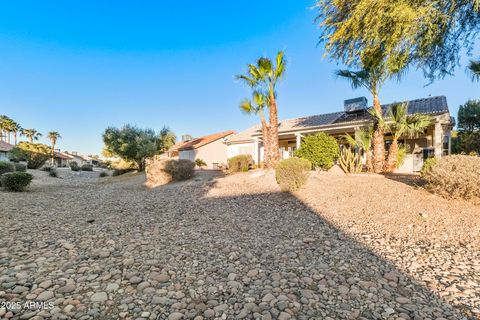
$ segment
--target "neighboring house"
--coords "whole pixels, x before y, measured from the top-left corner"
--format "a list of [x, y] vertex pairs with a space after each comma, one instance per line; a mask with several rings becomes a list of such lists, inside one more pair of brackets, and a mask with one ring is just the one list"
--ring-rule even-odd
[[[301, 146], [302, 137], [320, 132], [325, 132], [338, 138], [347, 133], [353, 136], [355, 132], [372, 124], [372, 119], [367, 110], [367, 101], [364, 97], [356, 99], [346, 100], [344, 106], [345, 111], [316, 115], [281, 121], [279, 125], [279, 142], [281, 158], [293, 157], [294, 151]], [[397, 171], [405, 173], [419, 171], [425, 159], [431, 157], [440, 157], [451, 153], [451, 130], [454, 125], [454, 120], [450, 115], [446, 97], [440, 96], [408, 101], [408, 114], [429, 114], [432, 118], [432, 122], [429, 128], [421, 135], [414, 139], [402, 139], [398, 141], [407, 145], [409, 151], [404, 163]], [[263, 151], [261, 125], [257, 125], [230, 137], [226, 141], [228, 158], [241, 154], [251, 154], [256, 164], [263, 162]], [[388, 133], [385, 137], [386, 149], [391, 142], [392, 138]], [[381, 105], [385, 114], [390, 105]]]
[[169, 158], [187, 159], [193, 161], [197, 159], [201, 159], [207, 164], [207, 168], [213, 169], [217, 169], [222, 166], [225, 167], [227, 163], [227, 147], [225, 143], [225, 139], [234, 134], [234, 131], [225, 131], [181, 142], [176, 144], [170, 148], [166, 155]]
[[68, 166], [71, 162], [75, 161], [79, 166], [81, 166], [85, 164], [92, 164], [91, 161], [84, 156], [80, 155], [76, 152], [66, 152], [65, 154], [69, 156], [70, 158], [68, 161]]
[[12, 145], [6, 142], [0, 141], [0, 161], [9, 161], [9, 155], [10, 151], [14, 148], [14, 145]]
[[73, 157], [66, 153], [65, 153], [59, 151], [55, 151], [54, 156], [55, 166], [60, 167], [64, 167], [68, 166], [69, 162], [69, 161], [73, 159]]

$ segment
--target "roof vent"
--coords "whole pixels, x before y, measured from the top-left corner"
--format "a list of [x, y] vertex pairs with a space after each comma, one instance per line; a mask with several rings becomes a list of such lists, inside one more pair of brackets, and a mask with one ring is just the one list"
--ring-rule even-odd
[[349, 100], [344, 100], [344, 109], [346, 113], [353, 113], [366, 110], [368, 106], [368, 102], [366, 97], [357, 97], [359, 98], [347, 99]]
[[192, 140], [192, 136], [189, 134], [184, 134], [186, 135], [182, 135], [182, 142], [187, 142]]

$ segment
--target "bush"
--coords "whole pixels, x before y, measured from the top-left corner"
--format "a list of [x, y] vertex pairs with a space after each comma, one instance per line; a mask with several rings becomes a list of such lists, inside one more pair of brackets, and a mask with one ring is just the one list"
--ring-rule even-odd
[[480, 158], [476, 157], [461, 155], [452, 155], [433, 160], [427, 159], [422, 170], [422, 175], [427, 183], [427, 188], [433, 192], [447, 197], [468, 199], [477, 197], [480, 198]]
[[317, 134], [304, 137], [300, 148], [295, 152], [295, 156], [309, 160], [314, 167], [319, 167], [326, 170], [330, 169], [334, 164], [338, 156], [339, 152], [339, 147], [337, 142], [335, 138], [323, 132]]
[[99, 175], [99, 177], [105, 177], [109, 176], [108, 172], [105, 171], [101, 171]]
[[81, 170], [84, 171], [93, 171], [93, 165], [89, 164], [85, 164], [81, 166]]
[[69, 164], [70, 167], [72, 171], [80, 171], [80, 168], [77, 162], [75, 161], [71, 161]]
[[250, 168], [254, 163], [251, 155], [245, 154], [241, 155], [238, 155], [228, 159], [228, 168], [230, 172], [245, 172], [249, 170]]
[[27, 166], [23, 164], [19, 163], [15, 163], [14, 165], [15, 167], [15, 171], [18, 172], [26, 172]]
[[56, 168], [52, 167], [49, 168], [51, 169], [47, 172], [49, 172], [49, 176], [52, 177], [58, 178], [58, 172]]
[[51, 156], [51, 149], [48, 145], [26, 142], [19, 142], [10, 152], [10, 158], [15, 161], [27, 161], [27, 167], [30, 169], [38, 169], [42, 167], [45, 163]]
[[429, 158], [424, 161], [421, 171], [421, 174], [424, 175], [429, 172], [430, 172], [432, 168], [437, 162], [438, 158]]
[[171, 160], [166, 163], [165, 167], [165, 171], [171, 175], [173, 180], [178, 181], [190, 179], [194, 175], [195, 169], [195, 163], [189, 160], [183, 159], [178, 160]]
[[199, 168], [205, 167], [208, 165], [201, 159], [196, 159], [195, 162], [196, 166], [200, 167]]
[[6, 173], [10, 172], [14, 172], [15, 170], [15, 165], [13, 163], [5, 161], [0, 161], [0, 175]]
[[280, 161], [276, 168], [276, 178], [277, 182], [280, 186], [283, 191], [294, 191], [298, 189], [305, 184], [309, 176], [312, 166], [311, 162], [307, 159], [297, 158], [294, 157]]
[[23, 172], [11, 172], [9, 173], [3, 174], [1, 177], [1, 183], [2, 185], [6, 190], [11, 191], [17, 192], [24, 191], [26, 187], [30, 184], [34, 176], [29, 173]]

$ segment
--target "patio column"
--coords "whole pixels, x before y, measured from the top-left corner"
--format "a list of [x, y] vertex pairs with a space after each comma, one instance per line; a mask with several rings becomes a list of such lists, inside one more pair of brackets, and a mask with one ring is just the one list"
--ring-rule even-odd
[[299, 149], [301, 145], [301, 141], [302, 135], [299, 133], [295, 133], [296, 139], [296, 150], [298, 150]]
[[259, 139], [258, 137], [254, 137], [254, 144], [253, 157], [255, 164], [259, 164], [260, 163], [259, 158]]
[[441, 157], [442, 155], [442, 151], [443, 147], [442, 142], [443, 144], [443, 129], [441, 124], [438, 120], [435, 122], [435, 126], [433, 134], [433, 145], [434, 149], [435, 157]]

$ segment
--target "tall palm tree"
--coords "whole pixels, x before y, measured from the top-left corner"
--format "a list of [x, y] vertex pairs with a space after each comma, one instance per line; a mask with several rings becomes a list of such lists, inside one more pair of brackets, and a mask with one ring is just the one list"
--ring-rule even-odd
[[355, 133], [355, 137], [350, 136], [352, 135], [346, 134], [343, 136], [349, 145], [356, 148], [363, 150], [365, 154], [367, 171], [372, 172], [373, 171], [372, 160], [372, 154], [371, 150], [373, 133], [373, 127], [368, 127], [370, 128], [360, 130]]
[[280, 157], [278, 135], [278, 113], [276, 99], [276, 86], [283, 77], [285, 72], [286, 64], [283, 51], [278, 51], [274, 64], [270, 59], [263, 57], [257, 60], [256, 64], [249, 64], [247, 74], [245, 75], [238, 75], [237, 79], [244, 81], [255, 92], [259, 92], [265, 99], [269, 110], [268, 125], [265, 120], [266, 130], [262, 132], [265, 158], [265, 166], [268, 168], [274, 168]]
[[15, 129], [15, 122], [11, 119], [7, 117], [5, 118], [7, 119], [3, 120], [3, 129], [7, 139], [6, 138], [6, 142], [10, 144], [11, 142], [11, 134]]
[[264, 146], [266, 145], [270, 146], [270, 138], [269, 126], [265, 119], [265, 115], [264, 110], [268, 108], [268, 101], [267, 103], [268, 98], [264, 96], [260, 91], [254, 91], [252, 96], [252, 100], [247, 99], [243, 100], [240, 104], [240, 108], [244, 113], [249, 114], [259, 115], [261, 120], [262, 134]]
[[473, 80], [480, 80], [480, 60], [471, 60], [468, 67], [472, 75]]
[[30, 143], [33, 143], [34, 140], [38, 140], [42, 135], [41, 133], [34, 129], [24, 129], [23, 128], [22, 133], [28, 139]]
[[397, 166], [398, 152], [398, 139], [403, 136], [410, 138], [413, 138], [424, 131], [430, 124], [431, 120], [430, 116], [421, 114], [409, 115], [408, 112], [408, 105], [405, 103], [400, 104], [398, 103], [391, 105], [387, 113], [387, 117], [386, 130], [392, 134], [393, 139], [389, 149], [387, 161], [385, 169], [386, 172], [393, 172]]
[[11, 126], [12, 134], [13, 132], [14, 141], [14, 145], [17, 145], [17, 140], [19, 133], [22, 134], [22, 128], [17, 122], [13, 122]]
[[[363, 63], [363, 69], [354, 71], [350, 70], [340, 70], [336, 71], [336, 76], [349, 80], [353, 89], [357, 89], [363, 87], [367, 89], [372, 94], [373, 100], [373, 107], [378, 116], [382, 117], [382, 110], [378, 93], [380, 87], [389, 77], [387, 70], [383, 64], [369, 64]], [[384, 140], [384, 129], [379, 124], [380, 118], [374, 116], [373, 152], [373, 159], [372, 163], [374, 172], [379, 173], [383, 171], [385, 159]]]
[[5, 141], [6, 137], [5, 122], [5, 121], [9, 119], [8, 117], [4, 115], [0, 115], [0, 141]]
[[50, 132], [48, 132], [47, 136], [50, 141], [51, 141], [52, 145], [52, 165], [54, 164], [55, 152], [55, 146], [57, 142], [58, 139], [62, 137], [61, 136], [58, 132], [54, 131]]

